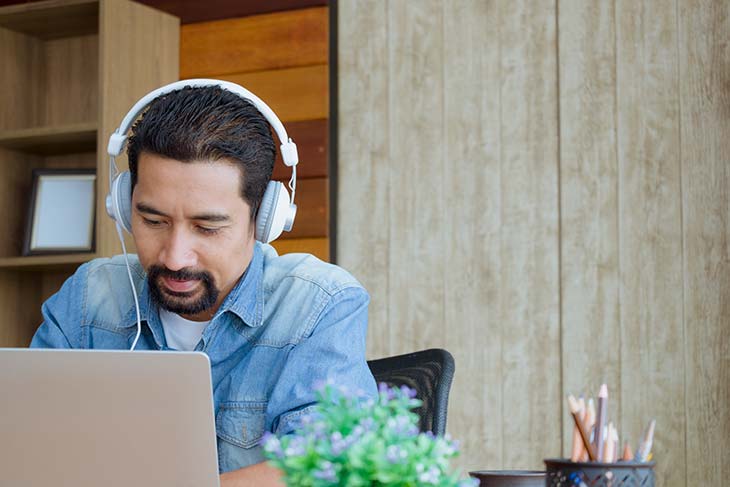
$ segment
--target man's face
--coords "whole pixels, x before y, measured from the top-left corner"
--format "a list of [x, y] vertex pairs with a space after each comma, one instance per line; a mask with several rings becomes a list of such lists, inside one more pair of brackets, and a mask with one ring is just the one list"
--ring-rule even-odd
[[139, 155], [137, 180], [132, 199], [132, 230], [140, 261], [147, 272], [151, 294], [161, 307], [192, 320], [202, 321], [210, 319], [246, 269], [253, 255], [254, 235], [249, 206], [241, 196], [241, 172], [236, 166], [225, 161], [185, 163], [148, 153]]

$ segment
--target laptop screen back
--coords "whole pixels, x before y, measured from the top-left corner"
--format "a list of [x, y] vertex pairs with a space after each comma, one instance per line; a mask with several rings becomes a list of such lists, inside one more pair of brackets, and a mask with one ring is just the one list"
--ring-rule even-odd
[[217, 454], [209, 359], [205, 354], [194, 352], [150, 352], [0, 349], [0, 485], [46, 486], [50, 485], [81, 487], [103, 485], [107, 487], [152, 486], [218, 486]]

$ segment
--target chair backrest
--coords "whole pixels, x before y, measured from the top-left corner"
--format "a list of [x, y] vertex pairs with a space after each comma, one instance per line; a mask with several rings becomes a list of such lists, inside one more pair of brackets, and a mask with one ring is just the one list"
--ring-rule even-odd
[[368, 365], [377, 382], [399, 387], [404, 385], [416, 390], [417, 396], [422, 402], [422, 406], [414, 410], [419, 416], [420, 420], [419, 428], [423, 432], [430, 431], [437, 435], [445, 434], [449, 393], [455, 368], [453, 356], [447, 351], [442, 349], [429, 349], [412, 353], [368, 361]]

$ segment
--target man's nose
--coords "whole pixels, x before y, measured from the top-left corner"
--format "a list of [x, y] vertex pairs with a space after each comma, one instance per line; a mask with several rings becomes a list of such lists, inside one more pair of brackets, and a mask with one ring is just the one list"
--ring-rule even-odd
[[193, 247], [193, 239], [183, 231], [178, 229], [173, 229], [163, 248], [159, 257], [160, 263], [170, 270], [175, 271], [188, 267], [195, 267], [197, 264], [197, 256]]

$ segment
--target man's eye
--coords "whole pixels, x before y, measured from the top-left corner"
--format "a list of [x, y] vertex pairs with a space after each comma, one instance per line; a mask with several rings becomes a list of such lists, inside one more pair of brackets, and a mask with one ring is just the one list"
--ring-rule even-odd
[[220, 229], [218, 228], [211, 227], [197, 226], [198, 230], [202, 233], [208, 235], [213, 235], [218, 233]]
[[143, 217], [143, 220], [146, 225], [153, 227], [158, 227], [162, 225], [162, 222], [158, 220], [154, 220], [146, 218]]

